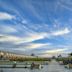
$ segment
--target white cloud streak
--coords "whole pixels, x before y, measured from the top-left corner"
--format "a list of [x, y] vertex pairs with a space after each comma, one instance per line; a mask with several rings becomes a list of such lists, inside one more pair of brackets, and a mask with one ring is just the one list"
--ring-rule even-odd
[[15, 42], [19, 40], [19, 38], [15, 36], [5, 35], [0, 35], [1, 36], [0, 41], [1, 42]]
[[59, 49], [49, 50], [44, 53], [49, 53], [53, 54], [60, 53], [66, 50], [69, 50], [66, 48], [62, 49]]
[[2, 35], [0, 36], [4, 36], [0, 38], [0, 42], [3, 41], [3, 42], [6, 41], [10, 41], [15, 43], [16, 44], [26, 43], [30, 42], [41, 39], [44, 39], [46, 34], [45, 33], [39, 34], [41, 35], [37, 34], [36, 34], [25, 37], [20, 38], [20, 37], [9, 35]]
[[0, 31], [4, 33], [10, 33], [17, 32], [17, 30], [13, 27], [12, 26], [0, 25]]
[[44, 39], [46, 37], [46, 33], [40, 33], [36, 34], [33, 34], [27, 37], [23, 38], [19, 41], [18, 40], [17, 44], [21, 43], [25, 43], [30, 42], [41, 39]]
[[67, 28], [63, 29], [65, 30], [62, 30], [50, 33], [51, 34], [45, 33], [39, 33], [28, 35], [30, 36], [19, 38], [21, 37], [7, 35], [5, 36], [4, 34], [3, 36], [0, 40], [1, 41], [10, 41], [15, 43], [16, 44], [26, 43], [31, 42], [36, 40], [43, 39], [48, 37], [49, 38], [51, 36], [57, 36], [67, 34], [71, 31]]
[[44, 51], [41, 53], [40, 51], [41, 54], [37, 56], [44, 57], [51, 57], [55, 55], [56, 56], [59, 54], [66, 54], [65, 51], [67, 52], [68, 48], [59, 48], [61, 49], [57, 48], [58, 49], [55, 49]]
[[35, 50], [33, 49], [43, 48], [43, 47], [51, 45], [50, 43], [43, 43], [45, 44], [41, 43], [27, 43], [27, 45], [21, 47], [20, 45], [20, 48], [14, 48], [14, 50], [24, 51]]
[[70, 33], [70, 30], [67, 28], [63, 29], [65, 30], [60, 30], [52, 33], [52, 35], [56, 36], [63, 35]]
[[[70, 11], [72, 11], [72, 7], [71, 9], [72, 6], [69, 7], [70, 3], [71, 4], [72, 4], [72, 3], [68, 1], [68, 2], [66, 1], [63, 2], [65, 3], [60, 2], [59, 3], [60, 6]], [[66, 5], [68, 4], [69, 3], [69, 5]], [[67, 2], [67, 4], [66, 3]]]
[[41, 43], [33, 43], [29, 44], [26, 48], [34, 49], [41, 48], [42, 47], [52, 45], [49, 43], [43, 43], [45, 44]]
[[16, 17], [8, 13], [4, 12], [0, 12], [0, 20], [10, 20], [15, 18]]

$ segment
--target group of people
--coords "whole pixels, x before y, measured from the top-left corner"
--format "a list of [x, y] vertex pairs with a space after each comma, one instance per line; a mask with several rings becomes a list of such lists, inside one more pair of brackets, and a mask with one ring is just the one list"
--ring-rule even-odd
[[40, 69], [42, 68], [41, 64], [35, 64], [34, 61], [31, 65], [31, 69], [35, 68]]

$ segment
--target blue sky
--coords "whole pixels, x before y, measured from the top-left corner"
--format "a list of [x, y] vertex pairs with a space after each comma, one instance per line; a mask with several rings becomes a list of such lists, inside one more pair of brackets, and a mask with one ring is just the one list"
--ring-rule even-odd
[[22, 54], [26, 54], [30, 55], [31, 53], [35, 53], [35, 55], [42, 56], [50, 56], [60, 54], [66, 54], [72, 52], [72, 1], [70, 0], [0, 0], [0, 50], [8, 51], [17, 53]]

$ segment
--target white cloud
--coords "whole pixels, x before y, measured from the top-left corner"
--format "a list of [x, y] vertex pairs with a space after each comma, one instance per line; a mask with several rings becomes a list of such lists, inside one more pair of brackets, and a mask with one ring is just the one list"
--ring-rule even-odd
[[[60, 48], [57, 47], [56, 49], [46, 50], [44, 50], [40, 52], [37, 52], [41, 55], [46, 54], [52, 54], [50, 55], [57, 54], [64, 53], [65, 51], [68, 52], [66, 51], [70, 49], [66, 48], [62, 48], [64, 47]], [[48, 45], [47, 47], [49, 47]], [[54, 46], [54, 48], [55, 48], [55, 47]]]
[[44, 53], [46, 53], [55, 54], [63, 52], [66, 50], [69, 50], [66, 48], [62, 49], [59, 49], [49, 50]]
[[4, 12], [0, 12], [0, 20], [10, 20], [16, 17], [14, 17], [14, 16], [9, 14], [9, 13]]
[[[54, 49], [41, 52], [40, 52], [38, 56], [43, 57], [48, 57], [57, 56], [59, 54], [69, 54], [67, 53], [66, 53], [68, 49], [68, 48], [59, 49], [58, 47], [58, 49]], [[66, 52], [65, 53], [65, 51], [66, 51]]]
[[72, 4], [72, 2], [70, 2], [66, 1], [64, 3], [64, 4], [60, 2], [58, 4], [62, 7], [70, 11], [72, 11], [72, 8], [67, 5], [66, 6], [66, 2], [67, 2], [68, 5], [69, 2], [69, 5]]
[[[56, 31], [56, 32], [52, 32], [52, 33], [46, 33], [45, 31], [44, 33], [34, 33], [34, 34], [30, 34], [27, 37], [17, 37], [17, 36], [11, 36], [11, 35], [3, 35], [3, 37], [0, 39], [0, 41], [11, 41], [11, 42], [14, 42], [15, 44], [28, 43], [28, 42], [31, 42], [36, 40], [39, 40], [40, 39], [48, 38], [52, 36], [59, 36], [60, 35], [68, 34], [70, 31], [68, 28], [65, 28], [64, 30]], [[9, 28], [7, 27], [5, 30], [5, 31], [8, 31], [9, 30], [10, 32], [13, 32], [14, 31], [15, 32], [15, 30], [12, 28], [9, 27]], [[36, 46], [39, 46], [39, 45], [36, 45]], [[7, 29], [8, 28], [8, 29]], [[35, 46], [35, 45], [34, 46]]]
[[67, 28], [63, 29], [65, 30], [60, 30], [52, 33], [52, 35], [57, 36], [66, 34], [70, 33], [70, 30]]
[[40, 43], [31, 43], [25, 48], [35, 49], [40, 48], [45, 46], [52, 45], [49, 43], [44, 43], [46, 44]]
[[14, 48], [13, 50], [21, 51], [25, 51], [27, 49], [23, 48]]
[[[15, 43], [16, 44], [26, 43], [31, 42], [36, 40], [43, 39], [47, 37], [49, 38], [51, 36], [57, 36], [67, 34], [71, 31], [67, 28], [63, 29], [65, 30], [62, 30], [50, 33], [40, 33], [30, 34], [26, 37], [23, 37], [11, 36], [10, 35], [6, 36], [4, 34], [4, 37], [0, 39], [0, 41], [11, 41]], [[8, 28], [13, 31], [15, 30]], [[38, 45], [36, 45], [36, 46], [40, 46]], [[8, 30], [8, 29], [7, 28], [7, 30]], [[35, 45], [34, 45], [34, 46], [35, 46]]]
[[36, 34], [25, 37], [20, 37], [8, 35], [2, 35], [1, 34], [2, 38], [0, 38], [0, 42], [3, 41], [1, 42], [6, 41], [14, 42], [16, 44], [26, 43], [30, 42], [41, 39], [45, 38], [45, 36], [46, 34], [41, 33], [43, 34], [38, 35], [40, 34]]
[[41, 43], [27, 43], [27, 45], [21, 46], [18, 48], [14, 48], [14, 50], [23, 51], [27, 51], [40, 48], [42, 47], [49, 46], [51, 44], [49, 43], [43, 43], [45, 44]]
[[31, 34], [30, 36], [23, 38], [19, 41], [18, 40], [17, 44], [21, 43], [25, 43], [30, 42], [41, 39], [44, 39], [45, 38], [47, 34], [45, 33], [38, 33], [36, 34]]
[[27, 20], [23, 20], [22, 23], [27, 24], [29, 22]]
[[8, 26], [2, 25], [4, 26], [0, 25], [0, 31], [4, 33], [8, 33], [17, 32], [17, 31], [14, 27], [10, 26]]
[[[32, 14], [36, 16], [39, 20], [43, 21], [43, 17], [35, 10], [35, 7], [30, 3], [32, 2], [25, 2], [27, 1], [24, 2], [27, 9], [32, 12]], [[37, 2], [37, 4], [38, 4], [38, 3]]]
[[15, 36], [5, 35], [0, 35], [1, 36], [0, 41], [1, 42], [15, 42], [21, 40], [19, 38]]

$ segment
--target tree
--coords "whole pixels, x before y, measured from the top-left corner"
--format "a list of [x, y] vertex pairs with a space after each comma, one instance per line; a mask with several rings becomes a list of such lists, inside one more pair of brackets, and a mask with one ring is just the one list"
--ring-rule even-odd
[[31, 56], [35, 56], [34, 52], [33, 54], [32, 52]]
[[72, 56], [72, 53], [70, 53], [69, 56]]
[[52, 55], [52, 59], [55, 59], [57, 57], [53, 56]]
[[60, 55], [62, 54], [58, 55], [58, 58], [63, 57]]

